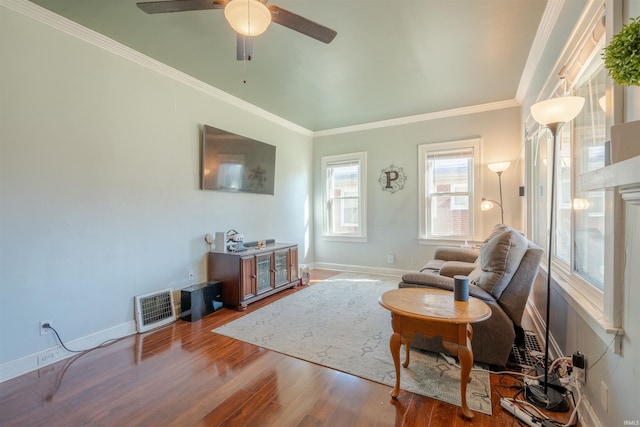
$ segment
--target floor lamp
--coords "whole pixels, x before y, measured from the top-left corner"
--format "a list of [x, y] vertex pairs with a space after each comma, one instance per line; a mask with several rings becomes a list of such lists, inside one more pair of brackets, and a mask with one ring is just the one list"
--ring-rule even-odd
[[503, 162], [488, 164], [487, 167], [498, 175], [499, 181], [500, 202], [493, 200], [482, 198], [481, 210], [485, 211], [491, 209], [496, 205], [500, 206], [501, 214], [501, 224], [504, 224], [504, 217], [503, 202], [502, 191], [501, 176], [504, 171], [509, 167], [511, 163], [510, 161], [505, 161], [507, 162]]
[[545, 126], [551, 131], [553, 138], [551, 165], [552, 171], [550, 190], [550, 201], [547, 279], [545, 348], [544, 369], [544, 383], [535, 385], [528, 385], [525, 389], [525, 395], [528, 401], [539, 407], [548, 410], [559, 412], [567, 411], [569, 407], [564, 395], [555, 389], [549, 387], [548, 381], [549, 367], [549, 354], [550, 302], [553, 243], [556, 163], [555, 161], [556, 151], [557, 132], [560, 126], [566, 122], [573, 120], [579, 113], [583, 107], [585, 101], [583, 97], [565, 96], [542, 101], [531, 106], [531, 114], [538, 123]]

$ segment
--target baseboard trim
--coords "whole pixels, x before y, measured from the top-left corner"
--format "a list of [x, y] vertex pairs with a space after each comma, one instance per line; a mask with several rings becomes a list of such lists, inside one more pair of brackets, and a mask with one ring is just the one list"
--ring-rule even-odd
[[583, 393], [581, 403], [578, 409], [578, 417], [580, 421], [582, 426], [604, 427], [597, 416], [595, 411], [588, 400], [584, 394], [583, 390], [580, 391]]
[[[77, 354], [65, 351], [62, 346], [58, 345], [35, 353], [30, 354], [21, 358], [4, 363], [0, 365], [0, 383], [27, 373], [37, 370]], [[136, 326], [134, 321], [130, 321], [65, 343], [67, 347], [74, 350], [89, 349], [99, 345], [109, 340], [121, 338], [125, 336], [131, 335], [136, 332]]]
[[[531, 320], [533, 325], [534, 331], [539, 339], [539, 341], [544, 347], [545, 343], [544, 341], [545, 337], [545, 322], [542, 316], [532, 302], [531, 299], [529, 299], [526, 306], [526, 310]], [[552, 335], [550, 333], [550, 345], [549, 349], [550, 357], [553, 359], [560, 357], [563, 357], [563, 353], [559, 346]]]
[[332, 270], [344, 272], [350, 272], [367, 273], [384, 275], [391, 276], [400, 276], [414, 271], [410, 270], [406, 270], [386, 268], [373, 267], [353, 265], [330, 263], [321, 263], [314, 263], [313, 268], [318, 269]]

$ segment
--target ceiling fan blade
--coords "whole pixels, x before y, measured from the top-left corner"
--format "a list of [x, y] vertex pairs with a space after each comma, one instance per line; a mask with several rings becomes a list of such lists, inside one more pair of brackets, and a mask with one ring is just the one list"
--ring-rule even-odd
[[227, 5], [227, 0], [171, 0], [167, 1], [161, 1], [141, 2], [135, 3], [140, 9], [149, 14], [162, 13], [167, 13], [199, 10], [222, 9]]
[[251, 60], [253, 56], [253, 37], [246, 36], [236, 33], [237, 39], [237, 60]]
[[336, 31], [316, 23], [305, 18], [277, 6], [272, 5], [268, 7], [272, 15], [272, 21], [320, 41], [328, 44], [334, 39], [337, 34]]

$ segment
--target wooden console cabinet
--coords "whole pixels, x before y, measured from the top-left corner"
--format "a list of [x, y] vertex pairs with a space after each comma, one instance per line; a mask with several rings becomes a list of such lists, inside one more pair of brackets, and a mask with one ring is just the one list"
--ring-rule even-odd
[[223, 282], [222, 298], [225, 305], [233, 306], [239, 310], [245, 310], [248, 304], [298, 284], [298, 248], [296, 244], [274, 243], [262, 249], [251, 249], [240, 252], [223, 253], [219, 252], [209, 252], [208, 257], [207, 273], [209, 281], [214, 280]]

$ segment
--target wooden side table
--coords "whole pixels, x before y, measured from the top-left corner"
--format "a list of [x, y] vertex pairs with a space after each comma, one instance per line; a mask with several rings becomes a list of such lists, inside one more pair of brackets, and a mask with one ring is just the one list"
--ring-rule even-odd
[[474, 416], [467, 404], [466, 397], [466, 389], [471, 369], [473, 365], [473, 356], [471, 344], [472, 336], [472, 329], [471, 324], [487, 319], [491, 316], [491, 309], [487, 304], [476, 298], [470, 297], [467, 302], [455, 301], [451, 291], [425, 288], [402, 288], [386, 292], [378, 298], [381, 306], [391, 311], [393, 333], [390, 339], [390, 348], [396, 371], [396, 383], [394, 389], [390, 393], [393, 398], [397, 398], [400, 386], [400, 350], [401, 344], [405, 344], [406, 354], [404, 365], [405, 369], [409, 365], [410, 342], [418, 331], [428, 338], [440, 335], [444, 346], [449, 352], [459, 358], [461, 366], [461, 401], [462, 413], [465, 418], [470, 419]]

